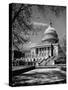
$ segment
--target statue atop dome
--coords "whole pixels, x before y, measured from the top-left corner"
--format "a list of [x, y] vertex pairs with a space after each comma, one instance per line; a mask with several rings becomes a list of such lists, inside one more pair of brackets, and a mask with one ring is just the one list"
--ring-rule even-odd
[[52, 20], [50, 18], [50, 25], [52, 28]]

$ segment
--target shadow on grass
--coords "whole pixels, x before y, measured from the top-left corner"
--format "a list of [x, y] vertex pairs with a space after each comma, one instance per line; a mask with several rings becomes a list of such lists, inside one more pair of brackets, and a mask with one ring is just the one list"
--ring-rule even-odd
[[20, 75], [22, 73], [35, 69], [35, 66], [29, 66], [31, 67], [27, 67], [19, 70], [12, 71], [12, 76]]

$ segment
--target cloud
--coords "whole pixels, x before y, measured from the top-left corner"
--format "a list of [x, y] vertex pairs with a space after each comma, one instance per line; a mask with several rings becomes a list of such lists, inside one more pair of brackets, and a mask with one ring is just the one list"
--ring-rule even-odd
[[35, 22], [31, 22], [34, 24], [32, 25], [43, 26], [49, 26], [45, 23]]

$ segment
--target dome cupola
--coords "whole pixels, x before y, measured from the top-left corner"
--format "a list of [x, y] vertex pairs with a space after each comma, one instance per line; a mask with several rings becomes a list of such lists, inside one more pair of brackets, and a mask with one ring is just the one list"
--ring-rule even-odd
[[44, 38], [43, 36], [42, 41], [47, 41], [53, 43], [51, 42], [56, 43], [58, 42], [58, 36], [56, 32], [55, 28], [53, 28], [52, 23], [51, 21], [50, 24], [47, 29], [46, 29], [44, 33]]

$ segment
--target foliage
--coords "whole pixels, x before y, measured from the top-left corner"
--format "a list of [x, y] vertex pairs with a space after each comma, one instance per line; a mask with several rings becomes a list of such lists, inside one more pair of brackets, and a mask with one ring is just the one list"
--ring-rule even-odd
[[19, 51], [19, 47], [18, 47], [21, 43], [22, 45], [28, 41], [29, 41], [30, 37], [29, 39], [29, 33], [32, 29], [31, 20], [31, 5], [21, 4], [12, 4], [12, 35], [13, 45], [17, 47]]

